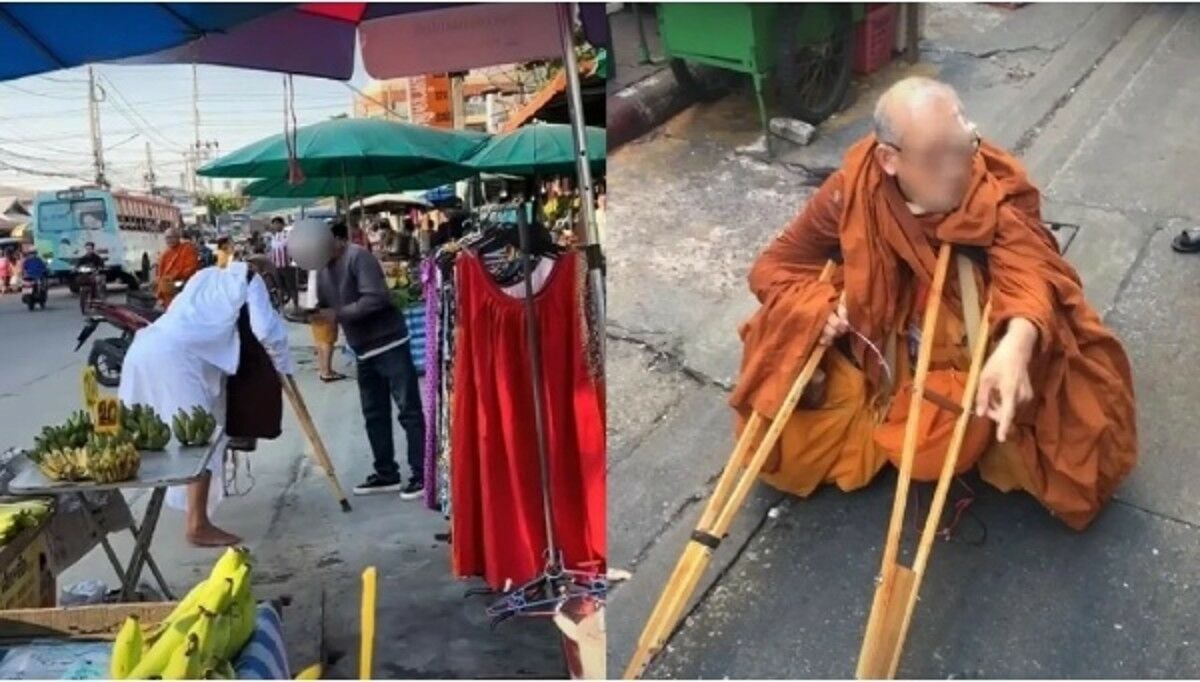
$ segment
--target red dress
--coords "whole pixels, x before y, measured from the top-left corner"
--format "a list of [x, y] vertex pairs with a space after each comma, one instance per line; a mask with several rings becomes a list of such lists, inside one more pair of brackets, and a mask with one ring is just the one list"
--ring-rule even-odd
[[[523, 300], [506, 295], [488, 275], [478, 257], [463, 254], [457, 261], [458, 311], [455, 354], [451, 466], [453, 571], [459, 577], [482, 576], [494, 589], [503, 589], [509, 579], [515, 587], [533, 578], [544, 568], [545, 537], [536, 432]], [[584, 355], [585, 342], [577, 289], [578, 257], [563, 255], [534, 299], [540, 330], [542, 373], [551, 496], [556, 541], [568, 568], [603, 571], [605, 567], [606, 480], [604, 411], [600, 388], [589, 376]]]

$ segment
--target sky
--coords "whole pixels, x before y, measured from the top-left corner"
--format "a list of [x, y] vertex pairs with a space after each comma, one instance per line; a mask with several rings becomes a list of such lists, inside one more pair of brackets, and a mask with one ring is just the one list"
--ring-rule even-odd
[[[184, 166], [182, 152], [195, 141], [192, 108], [192, 66], [103, 64], [94, 66], [98, 84], [107, 92], [107, 99], [99, 105], [104, 157], [112, 186], [145, 189], [146, 142], [150, 143], [157, 183], [178, 187]], [[87, 68], [81, 67], [0, 83], [0, 185], [28, 189], [56, 189], [92, 181], [94, 175], [87, 109]], [[283, 74], [199, 64], [198, 74], [201, 141], [218, 141], [221, 155], [283, 130]], [[297, 123], [302, 126], [352, 111], [353, 90], [344, 82], [308, 77], [294, 76]], [[359, 63], [349, 85], [360, 88], [370, 81]], [[223, 180], [214, 180], [214, 190], [223, 191]], [[12, 165], [44, 175], [12, 170]]]

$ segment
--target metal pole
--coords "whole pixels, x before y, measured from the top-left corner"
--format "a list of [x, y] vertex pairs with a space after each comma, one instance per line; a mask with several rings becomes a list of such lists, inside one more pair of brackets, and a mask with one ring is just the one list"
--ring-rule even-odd
[[[597, 229], [594, 202], [594, 189], [588, 155], [580, 82], [574, 42], [574, 3], [559, 3], [558, 7], [560, 33], [563, 45], [564, 66], [566, 73], [569, 114], [575, 144], [577, 172], [585, 230], [585, 251], [588, 267], [588, 284], [595, 307], [595, 323], [599, 328], [592, 331], [598, 335], [602, 335], [605, 322], [605, 300], [602, 268], [603, 260]], [[604, 342], [596, 343], [602, 364], [604, 356]]]
[[151, 146], [149, 140], [145, 144], [147, 167], [147, 172], [146, 179], [148, 188], [152, 194], [155, 187], [156, 178], [154, 173]]
[[546, 440], [546, 424], [543, 401], [542, 358], [540, 338], [540, 328], [536, 313], [533, 288], [533, 268], [530, 255], [531, 241], [524, 206], [519, 206], [517, 213], [517, 224], [524, 283], [524, 305], [526, 319], [527, 349], [529, 355], [534, 413], [534, 424], [541, 479], [542, 502], [547, 543], [546, 547], [547, 569], [557, 569], [559, 558], [553, 524], [548, 447]]
[[99, 110], [98, 105], [101, 100], [96, 94], [97, 89], [93, 67], [88, 66], [88, 81], [89, 85], [88, 100], [89, 125], [92, 141], [95, 176], [95, 183], [102, 187], [107, 187], [108, 183], [103, 155], [103, 147], [101, 133]]

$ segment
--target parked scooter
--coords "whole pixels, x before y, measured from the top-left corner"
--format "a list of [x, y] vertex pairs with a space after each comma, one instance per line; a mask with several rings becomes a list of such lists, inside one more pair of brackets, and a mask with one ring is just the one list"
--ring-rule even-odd
[[98, 382], [105, 387], [114, 388], [119, 386], [123, 359], [137, 331], [149, 325], [163, 313], [153, 307], [153, 298], [136, 305], [135, 300], [142, 300], [140, 295], [133, 293], [126, 304], [116, 304], [99, 301], [93, 303], [88, 317], [77, 339], [76, 353], [103, 322], [107, 322], [118, 331], [119, 335], [95, 340], [88, 358], [88, 365], [94, 368]]
[[35, 279], [25, 279], [23, 282], [22, 297], [22, 301], [31, 312], [37, 307], [45, 310], [48, 297], [48, 281], [46, 277]]

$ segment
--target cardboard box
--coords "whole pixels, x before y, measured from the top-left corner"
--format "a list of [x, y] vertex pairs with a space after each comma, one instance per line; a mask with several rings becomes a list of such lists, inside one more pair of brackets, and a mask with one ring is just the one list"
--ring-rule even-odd
[[0, 609], [51, 607], [56, 604], [56, 580], [50, 566], [49, 552], [45, 530], [47, 525], [45, 521], [36, 527], [24, 530], [7, 544], [0, 548]]
[[0, 610], [0, 641], [6, 639], [61, 638], [110, 640], [114, 638], [128, 615], [137, 615], [143, 627], [152, 626], [164, 620], [176, 606], [178, 602], [152, 602], [87, 605], [57, 608], [39, 608]]

